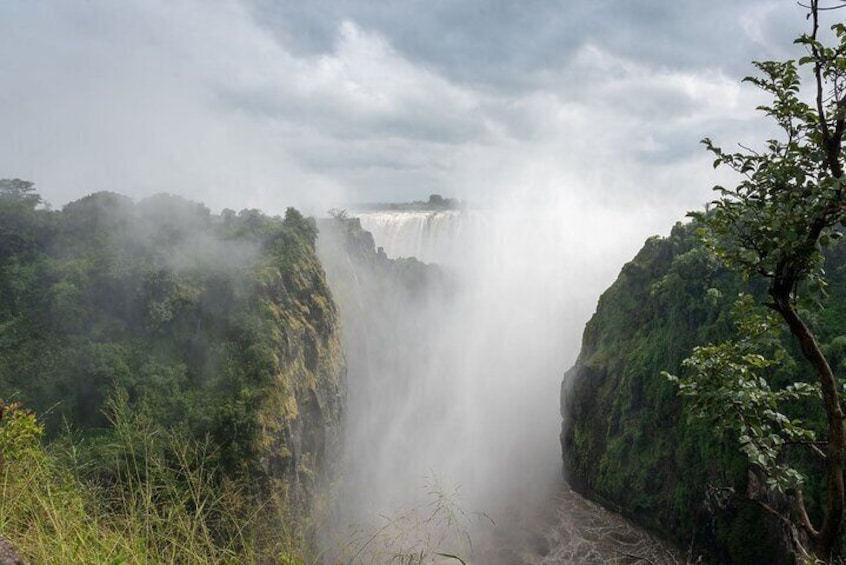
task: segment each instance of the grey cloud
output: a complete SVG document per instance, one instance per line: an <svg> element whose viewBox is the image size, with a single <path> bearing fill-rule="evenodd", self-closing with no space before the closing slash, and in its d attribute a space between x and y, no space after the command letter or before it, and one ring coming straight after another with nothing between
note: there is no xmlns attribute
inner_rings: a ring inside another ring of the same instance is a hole
<svg viewBox="0 0 846 565"><path fill-rule="evenodd" d="M374 2L369 0L292 2L253 0L249 3L256 19L292 49L311 54L326 52L332 47L335 28L347 18L366 28L378 30L409 59L434 68L455 81L505 88L533 88L547 71L557 72L583 45L591 43L642 62L680 68L723 67L744 73L749 60L762 57L762 40L766 51L779 56L778 44L787 43L802 29L802 9L789 3L776 4L770 0L716 0L707 3L691 0L597 0L593 2L569 2L565 0L535 0L524 2L469 0L457 2L447 0ZM751 38L745 25L752 20L762 36Z"/></svg>
<svg viewBox="0 0 846 565"><path fill-rule="evenodd" d="M486 130L479 115L475 111L464 112L447 107L438 107L434 104L412 104L389 114L377 115L368 115L356 112L339 100L331 101L299 96L287 96L272 89L236 90L223 87L218 92L221 105L236 108L242 111L271 120L275 120L328 134L347 141L375 139L386 137L397 137L424 142L459 143L477 139L486 135Z"/></svg>
<svg viewBox="0 0 846 565"><path fill-rule="evenodd" d="M353 195L358 200L420 199L430 192L488 195L512 182L551 184L551 179L581 175L590 180L606 162L617 163L600 180L613 189L612 173L630 177L630 167L682 163L699 154L695 142L704 135L732 135L743 130L745 95L736 94L736 79L750 70L748 60L789 52L791 36L804 25L800 8L767 0L697 2L678 0L489 2L480 0L390 1L200 0L66 3L14 0L0 4L0 73L13 78L0 93L0 116L9 134L0 138L0 175L34 179L55 205L100 188L125 191L137 197L161 191L177 192L216 207L254 206L278 210L289 204Z"/></svg>

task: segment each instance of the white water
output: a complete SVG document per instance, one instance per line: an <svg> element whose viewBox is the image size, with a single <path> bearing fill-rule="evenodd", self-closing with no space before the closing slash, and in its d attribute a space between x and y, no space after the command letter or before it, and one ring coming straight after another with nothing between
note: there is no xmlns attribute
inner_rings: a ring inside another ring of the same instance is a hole
<svg viewBox="0 0 846 565"><path fill-rule="evenodd" d="M525 563L576 563L587 555L612 555L616 549L589 550L596 542L564 518L585 503L573 494L561 500L559 385L563 372L576 360L582 331L600 293L643 240L624 241L627 222L604 211L601 219L576 203L552 202L543 207L511 205L480 211L417 212L370 212L357 215L389 257L413 256L442 264L456 284L450 300L391 298L391 289L381 289L393 304L371 328L359 328L358 347L369 351L367 358L353 356L349 382L347 457L345 468L346 521L375 525L415 515L416 509L431 509L432 499L447 493L466 523L457 528L473 537L474 546L464 543L464 536L426 538L427 550L455 552L476 563L517 563L517 552ZM542 529L546 547L539 555L521 540L526 529ZM593 513L610 531L619 526L614 517ZM597 228L601 226L618 228L605 238Z"/></svg>
<svg viewBox="0 0 846 565"><path fill-rule="evenodd" d="M453 265L460 261L462 256L466 257L470 247L483 231L485 220L484 212L463 210L449 210L447 211L379 211L357 214L364 228L372 233L378 245L384 248L389 257L414 257L422 261Z"/></svg>

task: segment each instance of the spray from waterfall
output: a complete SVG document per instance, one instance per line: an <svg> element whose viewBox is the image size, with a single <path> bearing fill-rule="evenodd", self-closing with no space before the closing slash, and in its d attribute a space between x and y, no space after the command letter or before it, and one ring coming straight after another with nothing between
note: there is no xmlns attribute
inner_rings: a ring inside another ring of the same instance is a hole
<svg viewBox="0 0 846 565"><path fill-rule="evenodd" d="M388 258L415 257L436 264L437 282L426 288L408 289L379 269L357 269L358 289L341 291L342 315L346 307L349 363L347 440L342 501L344 523L379 523L379 516L393 516L428 503L433 484L454 495L465 512L481 512L486 517L471 534L485 540L508 535L561 485L558 390L562 374L575 360L583 327L594 307L600 290L609 285L622 258L631 255L640 238L624 238L633 223L625 212L586 206L582 201L550 198L541 205L516 196L482 209L423 211L372 210L355 215L374 238L364 245L382 247ZM330 234L323 234L323 255L332 281L334 264L350 264L349 256L336 247L328 253ZM481 559L478 546L473 550L481 563L510 562L501 547ZM606 236L599 228L615 229Z"/></svg>

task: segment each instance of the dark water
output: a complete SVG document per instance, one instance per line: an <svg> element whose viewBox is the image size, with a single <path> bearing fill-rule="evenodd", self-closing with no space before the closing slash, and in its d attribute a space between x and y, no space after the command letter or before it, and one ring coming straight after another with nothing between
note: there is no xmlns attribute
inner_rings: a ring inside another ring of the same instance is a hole
<svg viewBox="0 0 846 565"><path fill-rule="evenodd" d="M530 562L544 565L626 563L676 564L684 561L678 552L654 536L636 526L618 514L613 513L565 488L560 493L557 500L556 521L547 534L550 550L548 554L539 560Z"/></svg>
<svg viewBox="0 0 846 565"><path fill-rule="evenodd" d="M680 551L616 513L610 511L572 491L569 487L563 486L549 502L548 506L531 516L522 516L520 527L501 532L498 540L489 546L488 551L472 560L474 565L568 565L635 564L675 565L687 561Z"/></svg>

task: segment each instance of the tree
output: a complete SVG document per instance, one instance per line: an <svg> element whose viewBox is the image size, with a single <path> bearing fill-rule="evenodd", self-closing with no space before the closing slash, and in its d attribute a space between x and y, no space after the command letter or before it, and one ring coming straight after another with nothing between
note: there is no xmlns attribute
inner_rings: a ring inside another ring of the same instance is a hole
<svg viewBox="0 0 846 565"><path fill-rule="evenodd" d="M33 182L16 179L0 179L0 263L14 254L36 247L38 239L44 237L43 230L44 224L38 221L44 217L44 210L37 210L38 205L43 204L42 198L36 193Z"/></svg>
<svg viewBox="0 0 846 565"><path fill-rule="evenodd" d="M747 277L763 278L767 286L766 311L757 310L749 297L740 299L737 310L739 337L723 343L696 348L684 364L683 377L672 377L695 414L719 419L719 425L734 432L753 469L762 476L769 492L782 492L790 498L792 509L785 513L761 496L755 501L789 528L797 554L829 561L840 541L844 507L844 416L840 396L842 385L822 350L807 313L819 305L817 300L825 290L823 251L838 237L846 215L843 138L846 130L846 25L838 22L831 27L835 45L829 48L820 38L820 19L825 12L846 6L841 0L829 5L813 0L806 7L811 30L794 41L807 53L797 61L753 63L760 74L744 79L772 96L772 104L758 107L780 127L781 138L766 140L765 149L758 151L742 146L740 152L726 152L707 138L702 141L715 158L714 167L727 166L742 177L736 188L714 187L719 196L705 213L692 214L701 222L704 243L730 267ZM815 526L807 507L803 489L811 488L804 474L791 464L789 452L798 446L809 447L820 456L825 475L820 516ZM812 379L783 384L773 377L790 361L790 352L777 337L779 328L786 328L798 345L804 365L813 369ZM802 399L816 398L826 418L822 433L816 434L808 422L788 416L787 404ZM811 98L806 102L800 76L805 68L812 79Z"/></svg>
<svg viewBox="0 0 846 565"><path fill-rule="evenodd" d="M12 179L0 179L0 199L5 200L10 200L22 202L34 207L41 203L41 197L35 192L34 183L16 178Z"/></svg>

